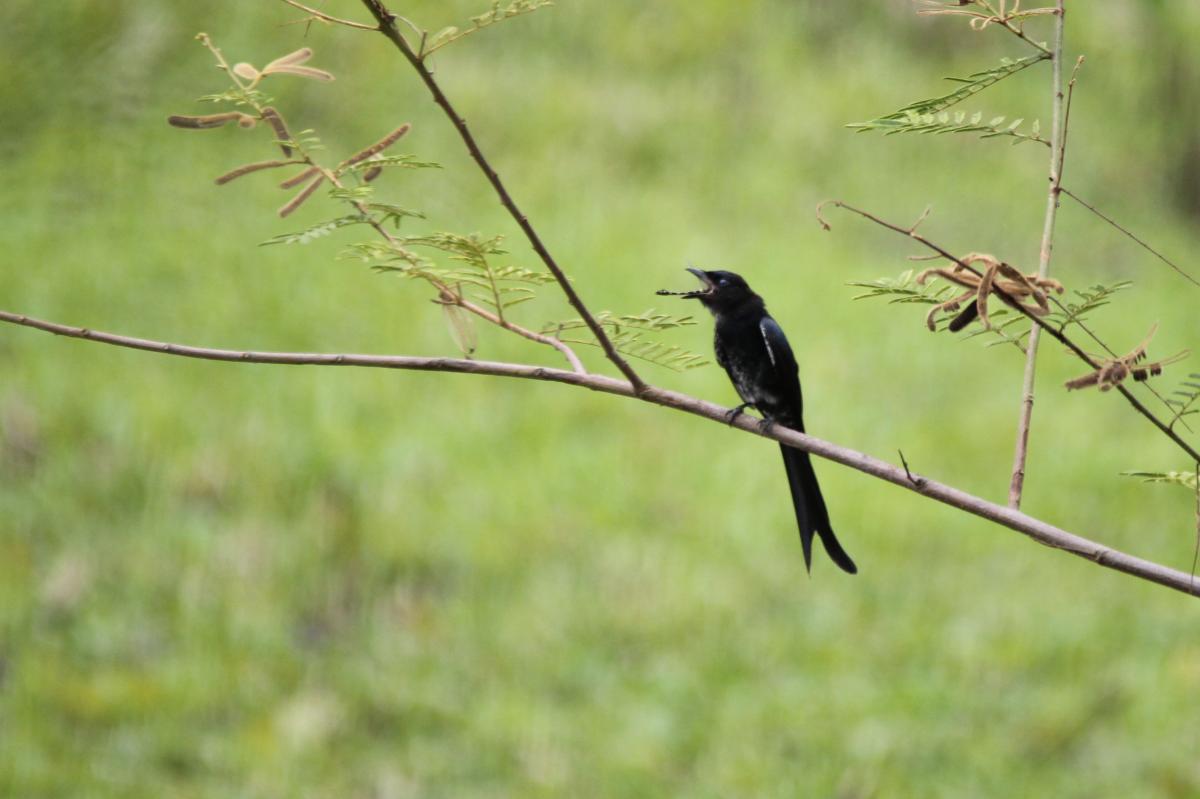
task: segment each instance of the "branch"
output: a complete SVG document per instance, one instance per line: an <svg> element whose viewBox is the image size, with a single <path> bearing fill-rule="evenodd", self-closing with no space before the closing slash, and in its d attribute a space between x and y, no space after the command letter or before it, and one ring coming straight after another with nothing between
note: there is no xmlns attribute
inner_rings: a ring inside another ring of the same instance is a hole
<svg viewBox="0 0 1200 799"><path fill-rule="evenodd" d="M379 29L375 26L368 25L332 16L294 0L283 0L286 4L303 11L309 14L311 18L328 23L337 24L352 28L374 31Z"/></svg>
<svg viewBox="0 0 1200 799"><path fill-rule="evenodd" d="M729 424L729 409L685 394L654 387L645 387L639 391L629 383L611 377L522 364L459 359L407 356L233 351L198 347L142 339L49 322L0 310L0 320L64 336L128 348L190 358L245 363L300 365L350 366L489 375L556 382L643 401L705 418L723 425ZM764 432L758 420L743 416L731 423L736 428L800 449L1024 534L1040 543L1082 557L1109 568L1195 596L1200 596L1200 586L1186 573L1118 551L1012 509L989 502L961 490L913 473L906 464L902 468L868 455L777 425Z"/></svg>
<svg viewBox="0 0 1200 799"><path fill-rule="evenodd" d="M425 84L435 102L445 113L463 141L472 157L496 192L502 204L525 234L532 248L555 278L570 304L584 321L599 343L607 357L629 381L637 393L649 388L616 349L609 337L590 312L531 224L512 198L502 181L481 150L465 121L454 108L420 55L414 50L395 25L396 16L383 5L382 0L362 0L379 24L378 30L398 48Z"/></svg>
<svg viewBox="0 0 1200 799"><path fill-rule="evenodd" d="M1200 286L1200 282L1193 276L1139 237L1091 204L1078 196L1067 188L1060 186L1060 192L1070 197L1093 214L1126 236L1159 259L1184 278L1196 286Z"/></svg>
<svg viewBox="0 0 1200 799"><path fill-rule="evenodd" d="M1048 275L1053 248L1053 241L1057 212L1061 202L1062 171L1066 153L1066 125L1069 112L1069 101L1064 110L1064 97L1062 87L1062 67L1065 14L1064 0L1056 0L1054 39L1052 47L1052 129L1048 195L1040 251L1038 276L1045 279ZM1023 489L1033 406L1037 358L1041 328L1036 327L1031 330L1027 348L1022 387L1022 396L1008 499L1009 507L1019 508ZM1072 93L1076 77L1072 75L1070 86ZM1076 72L1082 62L1082 57L1075 66Z"/></svg>
<svg viewBox="0 0 1200 799"><path fill-rule="evenodd" d="M830 230L831 226L821 215L822 208L829 205L849 211L878 225L913 239L945 259L978 276L982 276L974 267L916 231L916 224L908 228L889 222L839 200L827 200L817 206L817 219L825 230ZM992 291L1004 302L1030 319L1032 323L1055 339L1092 368L1096 368L1100 365L1061 330L1048 323L996 285ZM1135 410L1147 419L1186 453L1193 462L1200 462L1200 454L1144 405L1121 383L1116 388Z"/></svg>

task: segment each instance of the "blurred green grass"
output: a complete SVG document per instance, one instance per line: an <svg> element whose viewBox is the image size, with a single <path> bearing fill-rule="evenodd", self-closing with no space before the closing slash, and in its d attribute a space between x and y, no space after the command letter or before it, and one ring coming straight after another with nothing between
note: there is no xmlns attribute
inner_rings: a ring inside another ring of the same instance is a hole
<svg viewBox="0 0 1200 799"><path fill-rule="evenodd" d="M15 796L1193 796L1200 790L1190 698L1200 689L1200 649L1184 597L1113 574L829 464L817 465L839 530L863 574L844 579L823 559L805 576L776 453L764 442L665 411L555 386L451 376L197 363L105 348L13 328L0 334L0 793ZM916 469L995 499L1004 496L1022 363L1015 353L928 336L919 310L851 302L848 283L903 271L905 242L840 216L826 235L811 218L817 201L836 195L902 220L935 206L925 231L955 249L993 250L1024 264L1035 260L1045 181L1042 150L973 140L857 136L841 127L934 92L943 74L964 74L1018 51L1006 40L912 17L906 4L563 2L465 42L438 56L438 74L517 197L594 307L636 312L657 303L652 290L686 283L686 261L744 272L789 332L800 357L812 432L886 458L900 448ZM280 5L11 0L0 14L3 308L89 327L216 347L451 354L440 313L415 286L334 259L356 232L305 247L255 248L256 242L335 214L314 202L289 222L273 217L281 195L266 178L214 188L211 177L268 151L261 132L178 132L163 122L222 84L192 34L208 30L233 59L263 62L306 42L339 78L333 86L281 82L272 91L297 127L316 127L334 154L348 153L404 120L415 126L401 149L445 164L445 171L387 176L382 192L428 213L428 228L507 234L517 262L534 263L446 123L383 41L323 27L280 26L296 16ZM1186 44L1200 29L1200 13L1184 4L1118 2L1072 14L1070 49L1090 54L1073 114L1068 183L1172 254L1196 250L1194 212L1177 190L1197 92ZM1186 570L1193 554L1189 495L1116 477L1119 470L1183 468L1174 451L1114 397L1055 388L1079 369L1051 348L1043 361L1026 509L1064 527ZM1133 278L1137 286L1096 319L1112 342L1136 342L1157 319L1162 354L1193 344L1193 291L1142 252L1068 203L1062 214L1055 272L1071 285ZM1043 105L1045 74L1030 72L984 94L972 108L1035 118ZM714 368L678 375L645 368L651 380L726 403L734 396ZM431 28L463 21L479 3L422 1L405 6ZM534 346L483 330L480 357L554 360ZM569 313L549 292L522 312L530 324ZM706 350L705 324L671 335L671 342Z"/></svg>

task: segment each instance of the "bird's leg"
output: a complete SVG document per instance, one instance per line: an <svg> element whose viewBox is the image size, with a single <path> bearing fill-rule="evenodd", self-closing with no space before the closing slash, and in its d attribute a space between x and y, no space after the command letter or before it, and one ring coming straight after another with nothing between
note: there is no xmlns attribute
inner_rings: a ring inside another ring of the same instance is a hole
<svg viewBox="0 0 1200 799"><path fill-rule="evenodd" d="M744 402L728 411L725 415L725 420L731 427L737 419L742 415L748 407L754 407L752 403Z"/></svg>
<svg viewBox="0 0 1200 799"><path fill-rule="evenodd" d="M774 420L770 418L764 417L758 423L759 430L762 434L767 435L770 433L775 424Z"/></svg>

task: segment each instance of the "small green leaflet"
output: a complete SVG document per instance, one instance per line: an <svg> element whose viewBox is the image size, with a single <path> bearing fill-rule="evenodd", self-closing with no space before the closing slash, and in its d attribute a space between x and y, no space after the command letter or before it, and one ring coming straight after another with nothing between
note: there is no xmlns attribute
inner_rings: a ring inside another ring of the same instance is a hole
<svg viewBox="0 0 1200 799"><path fill-rule="evenodd" d="M278 244L296 244L305 245L316 239L330 235L336 229L356 224L362 224L367 221L364 217L356 215L342 217L316 225L301 232L281 234L260 243L259 246L264 246Z"/></svg>

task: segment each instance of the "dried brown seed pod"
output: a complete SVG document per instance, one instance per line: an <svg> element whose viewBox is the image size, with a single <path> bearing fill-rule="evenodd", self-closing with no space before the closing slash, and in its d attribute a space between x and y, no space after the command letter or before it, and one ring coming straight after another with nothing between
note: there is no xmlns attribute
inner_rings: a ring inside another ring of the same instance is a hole
<svg viewBox="0 0 1200 799"><path fill-rule="evenodd" d="M406 134L411 128L410 123L404 123L392 131L386 136L372 145L354 154L339 165L339 170L362 161L385 150Z"/></svg>
<svg viewBox="0 0 1200 799"><path fill-rule="evenodd" d="M216 185L223 185L237 178L250 173L266 169L276 168L296 163L292 161L273 160L246 164L238 167L222 175L215 179Z"/></svg>
<svg viewBox="0 0 1200 799"><path fill-rule="evenodd" d="M178 128L191 129L205 129L221 127L231 121L238 120L243 115L239 112L226 112L216 114L196 116L188 115L172 115L168 117L168 124Z"/></svg>
<svg viewBox="0 0 1200 799"><path fill-rule="evenodd" d="M280 189L289 189L299 185L311 177L319 172L319 167L312 166L289 178L280 183Z"/></svg>
<svg viewBox="0 0 1200 799"><path fill-rule="evenodd" d="M320 174L307 185L294 197L287 203L279 209L278 213L281 218L286 217L293 212L310 197L325 179L325 174Z"/></svg>
<svg viewBox="0 0 1200 799"><path fill-rule="evenodd" d="M275 133L281 149L285 157L290 157L292 154L292 148L287 142L292 141L292 137L282 117L275 108L269 106L262 108L262 118L271 126Z"/></svg>

